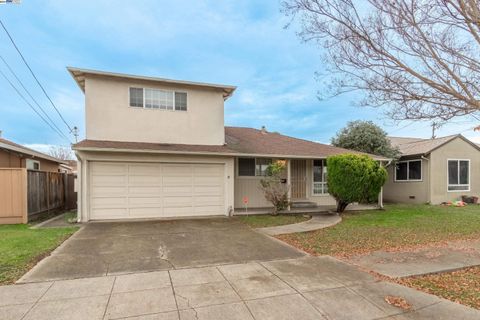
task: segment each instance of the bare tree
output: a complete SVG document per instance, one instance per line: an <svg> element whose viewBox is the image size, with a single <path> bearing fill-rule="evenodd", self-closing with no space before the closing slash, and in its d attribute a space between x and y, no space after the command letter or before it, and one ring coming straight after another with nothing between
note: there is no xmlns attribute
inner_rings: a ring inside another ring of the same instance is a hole
<svg viewBox="0 0 480 320"><path fill-rule="evenodd" d="M364 98L358 104L366 106L387 106L387 114L395 120L430 119L442 122L455 117L469 115L477 119L480 109L480 0L286 0L283 4L284 11L294 19L299 18L301 23L300 37L306 41L317 41L325 50L325 60L328 66L328 74L324 79L329 85L328 95L337 95L345 92L359 90L365 93Z"/></svg>
<svg viewBox="0 0 480 320"><path fill-rule="evenodd" d="M51 146L48 152L48 154L58 159L63 160L72 160L73 158L73 154L71 148L62 146Z"/></svg>

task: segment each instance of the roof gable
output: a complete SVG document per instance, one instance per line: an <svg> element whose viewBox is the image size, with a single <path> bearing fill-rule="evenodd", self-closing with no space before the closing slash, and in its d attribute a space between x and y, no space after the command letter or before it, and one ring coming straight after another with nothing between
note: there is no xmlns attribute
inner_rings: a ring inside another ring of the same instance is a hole
<svg viewBox="0 0 480 320"><path fill-rule="evenodd" d="M435 150L452 141L455 139L459 138L467 142L480 151L480 147L474 143L467 139L460 134L432 139L413 138L393 137L389 137L392 145L398 147L402 155L402 156L423 155L429 154Z"/></svg>

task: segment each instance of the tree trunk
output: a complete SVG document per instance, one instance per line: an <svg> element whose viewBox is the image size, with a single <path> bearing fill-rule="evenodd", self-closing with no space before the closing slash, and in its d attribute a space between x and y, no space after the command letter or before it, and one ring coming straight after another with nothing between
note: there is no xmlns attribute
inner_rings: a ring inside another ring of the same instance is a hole
<svg viewBox="0 0 480 320"><path fill-rule="evenodd" d="M337 200L337 213L341 213L345 210L349 203L341 200Z"/></svg>

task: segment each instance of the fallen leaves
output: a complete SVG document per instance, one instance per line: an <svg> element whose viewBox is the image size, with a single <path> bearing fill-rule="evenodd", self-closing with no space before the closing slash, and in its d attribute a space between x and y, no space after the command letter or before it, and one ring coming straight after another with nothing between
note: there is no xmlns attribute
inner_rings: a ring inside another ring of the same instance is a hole
<svg viewBox="0 0 480 320"><path fill-rule="evenodd" d="M403 298L398 296L385 296L385 301L389 304L402 309L405 310L410 310L412 307L412 305Z"/></svg>

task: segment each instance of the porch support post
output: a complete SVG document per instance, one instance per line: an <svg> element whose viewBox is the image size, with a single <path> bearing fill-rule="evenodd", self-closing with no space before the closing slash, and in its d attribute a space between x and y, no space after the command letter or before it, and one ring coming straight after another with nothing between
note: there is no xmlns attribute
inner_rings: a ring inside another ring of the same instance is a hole
<svg viewBox="0 0 480 320"><path fill-rule="evenodd" d="M383 201L383 187L382 185L378 198L378 205L380 209L383 209L384 208Z"/></svg>
<svg viewBox="0 0 480 320"><path fill-rule="evenodd" d="M291 161L289 158L287 161L287 180L288 194L288 198L290 204L291 198ZM291 206L289 204L288 209L289 212L291 210Z"/></svg>

